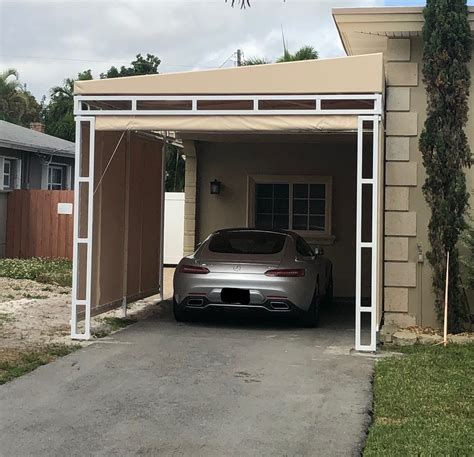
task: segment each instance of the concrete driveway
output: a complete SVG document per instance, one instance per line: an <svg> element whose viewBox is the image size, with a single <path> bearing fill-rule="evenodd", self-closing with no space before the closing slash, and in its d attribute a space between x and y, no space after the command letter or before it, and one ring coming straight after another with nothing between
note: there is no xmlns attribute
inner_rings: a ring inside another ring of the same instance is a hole
<svg viewBox="0 0 474 457"><path fill-rule="evenodd" d="M1 387L0 392L0 452L2 456L125 456L129 455L172 456L332 456L359 455L368 423L371 400L371 379L373 363L370 359L348 354L353 342L353 319L344 320L334 313L323 317L321 329L304 329L281 320L255 319L244 315L214 316L194 324L178 324L173 321L169 304L165 303L157 315Z"/></svg>

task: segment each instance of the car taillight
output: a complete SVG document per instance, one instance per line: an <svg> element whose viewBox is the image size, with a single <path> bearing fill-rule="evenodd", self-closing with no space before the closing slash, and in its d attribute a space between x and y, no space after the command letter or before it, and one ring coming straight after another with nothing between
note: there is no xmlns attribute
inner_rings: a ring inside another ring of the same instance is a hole
<svg viewBox="0 0 474 457"><path fill-rule="evenodd" d="M182 265L179 270L180 273L199 274L207 274L210 272L207 268L199 266L191 265Z"/></svg>
<svg viewBox="0 0 474 457"><path fill-rule="evenodd" d="M267 276L274 277L301 277L305 276L305 270L303 269L272 269L274 270L269 270L265 272L266 277Z"/></svg>

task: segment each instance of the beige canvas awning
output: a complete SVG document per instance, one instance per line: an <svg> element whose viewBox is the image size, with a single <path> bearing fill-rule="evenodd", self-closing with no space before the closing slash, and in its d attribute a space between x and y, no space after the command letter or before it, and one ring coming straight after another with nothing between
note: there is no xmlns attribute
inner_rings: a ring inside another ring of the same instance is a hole
<svg viewBox="0 0 474 457"><path fill-rule="evenodd" d="M200 71L196 71L84 81L75 81L74 90L76 95L191 95L274 94L337 94L382 93L384 88L383 54L376 54L262 65Z"/></svg>
<svg viewBox="0 0 474 457"><path fill-rule="evenodd" d="M291 116L132 116L97 116L95 123L96 130L112 131L117 130L138 130L145 131L149 130L185 132L219 132L232 133L285 132L344 131L357 130L357 116L341 116L337 115L323 116L305 116L293 115Z"/></svg>

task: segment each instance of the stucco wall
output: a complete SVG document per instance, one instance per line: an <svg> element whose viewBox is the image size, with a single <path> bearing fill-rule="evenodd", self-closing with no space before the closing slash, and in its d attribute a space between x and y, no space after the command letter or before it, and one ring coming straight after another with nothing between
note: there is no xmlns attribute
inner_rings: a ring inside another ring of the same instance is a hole
<svg viewBox="0 0 474 457"><path fill-rule="evenodd" d="M336 238L334 244L324 246L326 254L334 263L334 272L335 296L353 297L355 285L355 229L356 195L356 149L355 136L339 140L333 136L322 137L318 143L220 143L200 142L196 143L197 171L196 241L201 241L214 230L229 227L247 226L248 176L258 174L281 175L333 176L332 196L332 233ZM215 178L222 182L222 190L220 195L210 195L209 183ZM308 239L311 245L321 244L314 239Z"/></svg>
<svg viewBox="0 0 474 457"><path fill-rule="evenodd" d="M430 212L422 192L422 188L426 175L418 145L419 137L426 118L426 99L425 90L422 80L422 42L420 37L409 39L390 39L387 53L387 117L386 210L386 236L387 228L392 231L390 241L397 243L394 248L387 249L387 235L385 257L386 262L385 289L385 300L386 320L403 325L415 324L426 326L438 326L431 287L431 269L426 258L426 252L429 248L427 229L430 217ZM474 148L474 97L471 96L469 104L470 108L470 116L466 131L472 151ZM466 171L468 189L474 194L474 168ZM387 269L398 279L396 285L387 283ZM471 215L474 215L474 198L471 194ZM470 69L474 75L474 62L471 60ZM391 258L392 253L398 253L400 258ZM421 250L422 258L418 257Z"/></svg>
<svg viewBox="0 0 474 457"><path fill-rule="evenodd" d="M0 148L0 156L21 159L21 182L21 188L26 189L43 189L47 188L47 165L36 155L32 152L6 148ZM55 163L71 167L71 182L70 180L71 190L74 186L74 158L59 156L53 156L52 162Z"/></svg>

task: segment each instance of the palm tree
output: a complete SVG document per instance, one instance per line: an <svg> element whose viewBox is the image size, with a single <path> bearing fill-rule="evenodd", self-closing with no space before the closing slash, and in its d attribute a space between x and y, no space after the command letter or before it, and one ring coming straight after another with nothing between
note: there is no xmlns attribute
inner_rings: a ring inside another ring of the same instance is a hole
<svg viewBox="0 0 474 457"><path fill-rule="evenodd" d="M318 52L314 47L310 46L303 46L297 51L293 54L289 52L285 45L284 50L284 54L276 60L278 63L285 62L297 61L306 60L312 60L320 58Z"/></svg>
<svg viewBox="0 0 474 457"><path fill-rule="evenodd" d="M277 63L297 61L306 60L311 60L318 59L319 55L315 48L311 46L303 46L297 51L293 54L289 52L284 41L284 54L276 60ZM252 57L244 60L242 64L244 66L259 65L272 63L271 61L265 58L256 57Z"/></svg>
<svg viewBox="0 0 474 457"><path fill-rule="evenodd" d="M56 86L52 88L50 92L51 96L50 101L43 111L46 133L61 138L74 142L75 134L75 125L73 109L74 87L74 78L66 78L62 86ZM92 79L91 69L78 74L78 80L88 80Z"/></svg>
<svg viewBox="0 0 474 457"><path fill-rule="evenodd" d="M247 66L260 65L272 63L271 61L265 58L255 57L251 57L247 59L243 59L242 66Z"/></svg>
<svg viewBox="0 0 474 457"><path fill-rule="evenodd" d="M9 122L20 123L23 116L28 110L29 101L19 80L19 76L17 70L10 68L0 73L0 118Z"/></svg>

